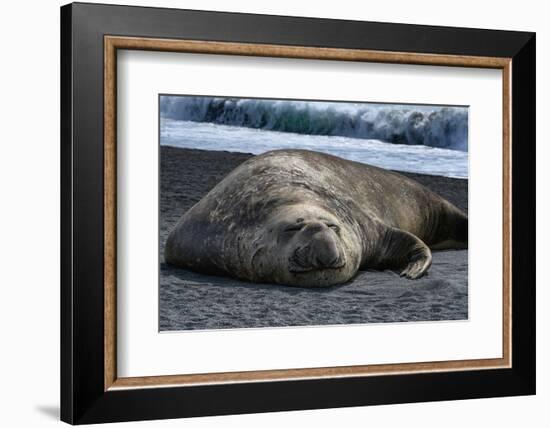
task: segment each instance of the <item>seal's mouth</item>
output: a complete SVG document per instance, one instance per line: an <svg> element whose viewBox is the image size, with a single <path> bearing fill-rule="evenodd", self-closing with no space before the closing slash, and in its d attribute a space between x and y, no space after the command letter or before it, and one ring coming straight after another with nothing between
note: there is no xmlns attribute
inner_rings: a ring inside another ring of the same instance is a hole
<svg viewBox="0 0 550 428"><path fill-rule="evenodd" d="M309 255L311 254L310 246L300 247L295 249L292 255L289 259L288 270L292 273L305 273L313 271L330 270L335 270L340 269L345 266L346 262L345 257L341 254L336 255L332 260L325 260L317 258L313 258Z"/></svg>
<svg viewBox="0 0 550 428"><path fill-rule="evenodd" d="M343 268L345 265L345 261L337 263L333 266L324 267L316 266L304 266L298 265L291 260L289 260L289 265L288 270L292 273L305 273L314 271L329 270L337 270Z"/></svg>

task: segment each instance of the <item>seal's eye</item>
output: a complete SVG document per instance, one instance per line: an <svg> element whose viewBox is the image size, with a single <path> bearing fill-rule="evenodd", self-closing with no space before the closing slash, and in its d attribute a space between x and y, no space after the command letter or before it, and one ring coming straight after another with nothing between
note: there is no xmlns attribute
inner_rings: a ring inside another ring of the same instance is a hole
<svg viewBox="0 0 550 428"><path fill-rule="evenodd" d="M292 224L286 227L285 226L284 232L296 232L301 230L304 226L304 224Z"/></svg>
<svg viewBox="0 0 550 428"><path fill-rule="evenodd" d="M327 226L337 233L340 231L340 227L337 225L332 223L328 223L330 224L327 224Z"/></svg>

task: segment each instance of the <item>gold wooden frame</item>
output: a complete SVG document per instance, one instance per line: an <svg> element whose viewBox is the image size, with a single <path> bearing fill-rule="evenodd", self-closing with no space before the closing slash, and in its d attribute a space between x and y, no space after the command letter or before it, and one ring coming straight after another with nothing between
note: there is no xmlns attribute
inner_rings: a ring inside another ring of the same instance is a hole
<svg viewBox="0 0 550 428"><path fill-rule="evenodd" d="M511 268L511 186L512 182L511 143L511 58L429 54L309 47L184 40L105 36L104 41L104 387L105 391L113 389L193 385L316 378L352 377L373 375L506 368L511 367ZM255 371L119 378L116 369L116 142L116 53L118 49L162 51L189 53L237 55L390 63L488 68L501 69L503 85L503 321L502 325L503 345L502 358L411 363Z"/></svg>

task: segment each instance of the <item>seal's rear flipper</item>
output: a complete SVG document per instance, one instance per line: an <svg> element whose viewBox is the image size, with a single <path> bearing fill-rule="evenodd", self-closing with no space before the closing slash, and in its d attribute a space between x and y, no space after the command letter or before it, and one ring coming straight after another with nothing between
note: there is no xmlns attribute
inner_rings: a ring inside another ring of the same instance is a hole
<svg viewBox="0 0 550 428"><path fill-rule="evenodd" d="M405 231L394 228L388 228L385 232L382 245L382 249L378 259L374 261L374 266L368 266L377 269L389 269L398 271L400 275L412 279L416 279L422 277L427 271L431 265L432 259L431 251L424 242L414 235Z"/></svg>

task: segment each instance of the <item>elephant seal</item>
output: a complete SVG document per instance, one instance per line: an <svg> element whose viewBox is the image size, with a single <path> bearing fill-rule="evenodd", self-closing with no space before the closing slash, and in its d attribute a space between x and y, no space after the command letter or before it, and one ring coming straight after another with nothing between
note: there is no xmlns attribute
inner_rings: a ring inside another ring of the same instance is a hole
<svg viewBox="0 0 550 428"><path fill-rule="evenodd" d="M253 157L233 170L205 196L182 216L167 238L164 256L167 263L202 273L234 277L254 282L273 283L307 287L321 287L344 283L352 279L359 269L396 270L411 280L420 277L430 268L432 258L430 249L467 248L468 232L468 217L452 204L415 181L391 171L318 152L303 150L275 150Z"/></svg>

